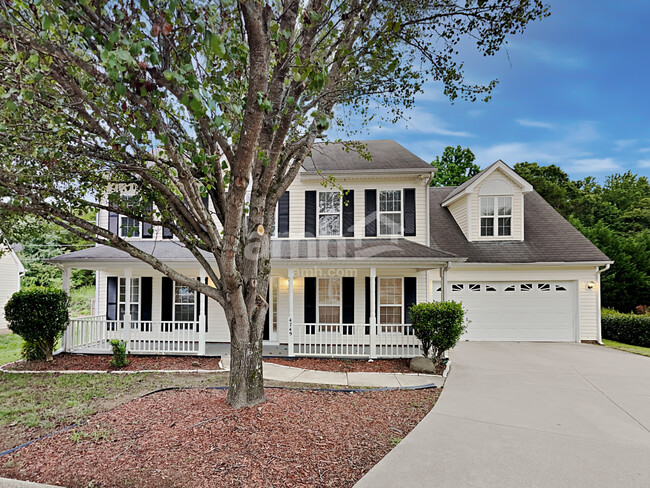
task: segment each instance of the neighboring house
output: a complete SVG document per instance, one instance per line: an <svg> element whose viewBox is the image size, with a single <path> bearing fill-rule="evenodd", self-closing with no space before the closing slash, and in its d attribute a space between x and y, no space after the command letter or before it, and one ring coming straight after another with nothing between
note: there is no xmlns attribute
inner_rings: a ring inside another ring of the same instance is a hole
<svg viewBox="0 0 650 488"><path fill-rule="evenodd" d="M271 254L270 307L264 334L266 355L405 357L419 355L418 342L410 329L409 307L414 303L442 299L462 301L471 320L464 340L545 341L600 341L600 271L611 261L546 203L525 180L499 160L458 188L429 188L434 168L392 140L365 141L373 160L367 161L353 151L345 152L339 144L318 144L278 205ZM65 340L68 351L107 351L109 337L128 339L131 352L153 353L228 354L229 332L220 306L173 282L145 264L112 247L98 246L52 258L68 277L71 267L97 270L97 317L73 321ZM163 229L150 229L125 217L100 211L99 224L130 238L131 242L187 275L207 280L189 251ZM341 198L337 189L322 187L323 175L331 175L346 192Z"/></svg>
<svg viewBox="0 0 650 488"><path fill-rule="evenodd" d="M20 277L24 274L25 270L22 264L13 250L7 243L3 242L1 235L0 238L0 334L9 332L8 326L4 314L4 306L12 295L16 292L20 290Z"/></svg>

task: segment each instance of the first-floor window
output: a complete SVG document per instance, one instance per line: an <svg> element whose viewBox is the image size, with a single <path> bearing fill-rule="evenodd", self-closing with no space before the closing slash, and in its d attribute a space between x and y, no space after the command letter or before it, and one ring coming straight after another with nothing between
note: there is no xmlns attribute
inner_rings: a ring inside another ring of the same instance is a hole
<svg viewBox="0 0 650 488"><path fill-rule="evenodd" d="M139 321L140 301L140 278L130 278L130 305L131 321ZM126 310L126 278L121 277L119 281L118 308L119 314L119 320L123 320Z"/></svg>
<svg viewBox="0 0 650 488"><path fill-rule="evenodd" d="M403 282L402 278L379 278L378 284L379 286L379 324L402 324L403 310ZM388 332L392 331L390 327L382 326L382 332Z"/></svg>
<svg viewBox="0 0 650 488"><path fill-rule="evenodd" d="M320 324L339 324L341 319L341 282L339 278L318 278L318 320Z"/></svg>
<svg viewBox="0 0 650 488"><path fill-rule="evenodd" d="M195 315L196 295L194 291L188 287L175 282L174 285L174 322L195 322Z"/></svg>

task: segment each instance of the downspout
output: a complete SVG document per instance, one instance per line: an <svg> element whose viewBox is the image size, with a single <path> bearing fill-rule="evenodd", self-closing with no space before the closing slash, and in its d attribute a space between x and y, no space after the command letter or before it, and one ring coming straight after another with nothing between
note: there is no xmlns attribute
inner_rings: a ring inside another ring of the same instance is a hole
<svg viewBox="0 0 650 488"><path fill-rule="evenodd" d="M597 287L598 285L597 306L597 315L598 319L597 325L598 323L597 332L597 342L602 345L603 344L602 339L602 333L601 310L601 274L609 269L610 269L611 264L606 264L604 268L600 269L600 267L596 267L598 279Z"/></svg>
<svg viewBox="0 0 650 488"><path fill-rule="evenodd" d="M448 296L447 290L448 286L447 279L447 273L453 263L447 261L446 265L440 268L441 272L441 301L446 301Z"/></svg>

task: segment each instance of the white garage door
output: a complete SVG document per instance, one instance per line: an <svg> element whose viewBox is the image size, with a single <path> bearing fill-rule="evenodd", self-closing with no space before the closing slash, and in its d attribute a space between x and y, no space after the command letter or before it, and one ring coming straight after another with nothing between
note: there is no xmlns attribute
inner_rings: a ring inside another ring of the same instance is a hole
<svg viewBox="0 0 650 488"><path fill-rule="evenodd" d="M571 342L575 340L575 290L572 282L451 282L450 287L450 299L462 302L471 322L461 340L492 341L548 341Z"/></svg>

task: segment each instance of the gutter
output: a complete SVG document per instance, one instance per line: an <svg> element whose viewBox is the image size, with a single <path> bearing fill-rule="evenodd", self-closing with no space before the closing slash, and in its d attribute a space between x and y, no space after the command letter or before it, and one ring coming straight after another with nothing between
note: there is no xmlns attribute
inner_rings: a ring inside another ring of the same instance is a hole
<svg viewBox="0 0 650 488"><path fill-rule="evenodd" d="M607 263L604 268L597 267L596 272L598 279L597 311L598 320L597 333L597 340L598 344L603 345L602 338L602 328L601 305L601 274L606 271L610 269L612 263Z"/></svg>

